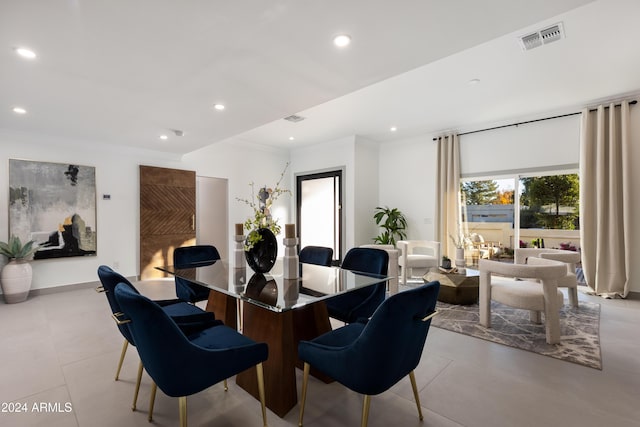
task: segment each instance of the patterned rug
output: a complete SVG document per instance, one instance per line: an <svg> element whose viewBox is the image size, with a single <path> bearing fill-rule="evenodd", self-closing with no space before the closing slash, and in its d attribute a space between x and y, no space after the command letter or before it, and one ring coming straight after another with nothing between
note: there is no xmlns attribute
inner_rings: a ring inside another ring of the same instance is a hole
<svg viewBox="0 0 640 427"><path fill-rule="evenodd" d="M512 308L492 301L492 328L488 329L479 324L479 309L477 304L466 306L454 305L438 302L437 307L439 314L432 319L432 325L436 327L505 345L533 352L596 369L602 369L600 345L599 340L600 304L581 301L579 308L575 309L565 304L560 312L561 330L561 344L552 345L546 344L544 324L537 325L529 321L529 311Z"/></svg>

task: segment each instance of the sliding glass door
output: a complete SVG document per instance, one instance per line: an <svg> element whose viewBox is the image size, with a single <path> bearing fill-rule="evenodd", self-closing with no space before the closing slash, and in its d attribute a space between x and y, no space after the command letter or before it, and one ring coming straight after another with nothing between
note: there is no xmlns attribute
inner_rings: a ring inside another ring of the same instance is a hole
<svg viewBox="0 0 640 427"><path fill-rule="evenodd" d="M551 173L526 176L521 176L519 180L519 247L540 247L576 250L580 247L579 228L579 179L577 173Z"/></svg>
<svg viewBox="0 0 640 427"><path fill-rule="evenodd" d="M496 176L478 179L469 178L461 181L462 205L462 234L465 241L465 257L469 265L476 265L480 258L511 258L514 249L520 247L540 247L579 250L580 244L578 207L579 203L579 182L578 175L572 171L548 171L544 173L524 174L513 177Z"/></svg>

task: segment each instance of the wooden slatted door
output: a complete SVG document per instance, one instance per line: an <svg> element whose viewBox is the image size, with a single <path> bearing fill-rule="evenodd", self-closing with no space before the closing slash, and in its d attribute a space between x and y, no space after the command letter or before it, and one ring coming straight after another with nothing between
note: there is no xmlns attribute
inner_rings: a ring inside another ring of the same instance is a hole
<svg viewBox="0 0 640 427"><path fill-rule="evenodd" d="M195 171L179 170L140 165L140 277L144 279L164 277L164 274L153 267L173 264L173 250L177 247L195 244L196 180Z"/></svg>

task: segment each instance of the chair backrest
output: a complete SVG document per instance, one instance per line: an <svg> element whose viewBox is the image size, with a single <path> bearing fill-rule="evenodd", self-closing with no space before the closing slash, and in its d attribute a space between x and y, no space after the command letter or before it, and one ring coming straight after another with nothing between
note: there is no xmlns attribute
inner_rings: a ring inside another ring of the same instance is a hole
<svg viewBox="0 0 640 427"><path fill-rule="evenodd" d="M441 246L440 242L436 241L418 240L401 240L396 243L397 248L401 251L400 256L400 265L406 265L408 255L426 255L433 258L439 262L440 262Z"/></svg>
<svg viewBox="0 0 640 427"><path fill-rule="evenodd" d="M355 391L364 394L374 395L385 391L411 372L419 363L432 320L421 320L435 311L436 302L440 287L440 283L436 281L390 296L378 307L358 338L351 345L349 351L353 353L353 363L344 368L351 370L350 376L353 380L353 384L344 384Z"/></svg>
<svg viewBox="0 0 640 427"><path fill-rule="evenodd" d="M241 335L235 330L223 325L211 327L200 331L194 336L187 337L172 319L157 303L134 291L121 282L116 286L115 295L123 313L135 341L138 352L145 369L160 389L169 396L176 397L191 395L267 359L268 355L267 344L255 342Z"/></svg>
<svg viewBox="0 0 640 427"><path fill-rule="evenodd" d="M369 248L356 247L349 250L346 254L342 263L341 267L345 269L365 273L381 275L387 275L388 269L389 256L386 251Z"/></svg>
<svg viewBox="0 0 640 427"><path fill-rule="evenodd" d="M196 245L192 246L180 247L174 250L173 259L174 266L178 268L187 268L195 263L218 260L221 258L216 247L211 245Z"/></svg>
<svg viewBox="0 0 640 427"><path fill-rule="evenodd" d="M390 294L394 294L398 292L399 259L400 251L394 245L388 244L367 244L363 245L360 245L360 247L365 248L369 248L381 250L385 250L388 254L389 258L387 274L391 277L388 282L388 288Z"/></svg>
<svg viewBox="0 0 640 427"><path fill-rule="evenodd" d="M324 266L331 266L333 254L333 249L328 247L314 246L306 246L300 250L299 257L299 261L302 263L312 264Z"/></svg>
<svg viewBox="0 0 640 427"><path fill-rule="evenodd" d="M136 342L139 355L146 370L163 392L173 397L186 396L194 392L181 389L179 378L187 374L189 364L184 362L184 358L188 356L189 341L175 323L162 309L158 304L138 293L133 292L127 287L119 284L116 288L115 295L127 319L131 321L128 325Z"/></svg>
<svg viewBox="0 0 640 427"><path fill-rule="evenodd" d="M109 304L113 314L123 312L115 296L115 288L120 283L130 288L132 292L139 293L130 281L106 265L101 265L98 269L98 276L102 285ZM126 325L117 325L120 331L130 344L135 345L134 341L128 326Z"/></svg>
<svg viewBox="0 0 640 427"><path fill-rule="evenodd" d="M180 247L174 250L173 259L174 266L178 268L188 268L192 265L210 261L211 262L221 259L219 253L215 246L209 245L196 245L192 246ZM175 278L176 290L177 297L184 301L195 302L206 299L209 294L209 290L204 287L191 283L187 280L180 278Z"/></svg>
<svg viewBox="0 0 640 427"><path fill-rule="evenodd" d="M563 250L559 249L537 248L516 248L514 253L515 263L520 264L525 264L529 258L536 257L555 260L566 263L568 272L575 273L576 269L576 264L581 261L581 254L576 251Z"/></svg>
<svg viewBox="0 0 640 427"><path fill-rule="evenodd" d="M545 280L556 280L565 276L567 272L566 265L559 261L534 257L530 257L527 264L514 264L488 260L480 260L479 265L481 288L484 281L488 281L492 273L507 277L526 278Z"/></svg>

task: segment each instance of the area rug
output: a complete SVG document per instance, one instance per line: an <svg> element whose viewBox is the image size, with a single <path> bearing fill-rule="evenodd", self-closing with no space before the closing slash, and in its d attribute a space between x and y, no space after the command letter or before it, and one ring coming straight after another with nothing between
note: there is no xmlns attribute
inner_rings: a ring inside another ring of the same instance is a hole
<svg viewBox="0 0 640 427"><path fill-rule="evenodd" d="M597 369L602 369L601 354L599 338L600 304L581 301L577 310L565 304L560 312L561 330L561 342L553 346L546 343L544 325L530 322L529 311L512 308L492 301L492 328L485 328L479 324L479 309L477 304L464 306L438 302L437 307L439 314L432 319L432 326L532 352Z"/></svg>

